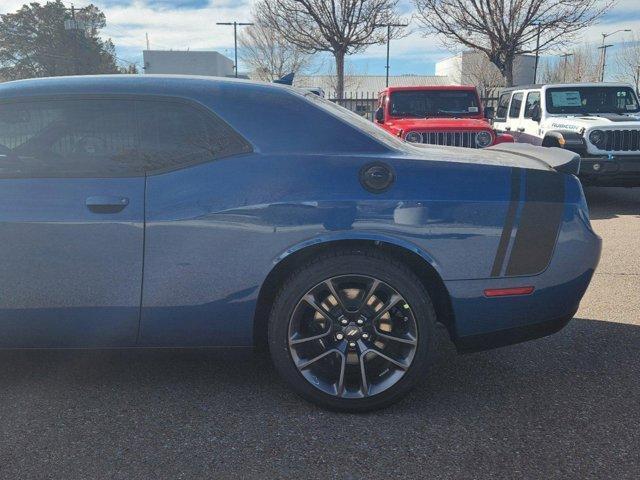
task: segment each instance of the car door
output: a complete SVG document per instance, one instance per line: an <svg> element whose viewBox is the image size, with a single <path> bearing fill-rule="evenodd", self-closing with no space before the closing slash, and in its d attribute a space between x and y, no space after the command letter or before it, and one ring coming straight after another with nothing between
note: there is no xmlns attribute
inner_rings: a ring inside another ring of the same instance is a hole
<svg viewBox="0 0 640 480"><path fill-rule="evenodd" d="M540 134L540 125L539 120L535 120L533 119L535 111L540 109L540 105L541 95L539 90L533 90L526 93L525 105L521 115L520 126L521 130L519 138L519 142L530 143L536 145L541 145L542 141Z"/></svg>
<svg viewBox="0 0 640 480"><path fill-rule="evenodd" d="M499 98L497 107L494 118L492 124L495 130L499 132L510 132L511 127L508 123L507 114L508 113L511 96L511 92L506 92L501 94Z"/></svg>
<svg viewBox="0 0 640 480"><path fill-rule="evenodd" d="M134 345L138 332L142 274L144 214L144 175L135 169L134 161L137 132L132 100L70 97L0 101L0 266L0 347L57 347Z"/></svg>
<svg viewBox="0 0 640 480"><path fill-rule="evenodd" d="M521 133L523 132L523 128L521 125L521 118L520 118L522 107L522 103L524 92L519 91L513 93L511 100L510 105L508 112L508 124L510 127L509 133L513 136L515 142L520 142Z"/></svg>

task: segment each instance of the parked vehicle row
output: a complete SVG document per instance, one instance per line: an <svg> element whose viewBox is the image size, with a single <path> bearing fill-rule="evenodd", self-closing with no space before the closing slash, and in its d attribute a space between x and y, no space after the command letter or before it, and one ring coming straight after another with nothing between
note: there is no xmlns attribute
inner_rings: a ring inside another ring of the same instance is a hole
<svg viewBox="0 0 640 480"><path fill-rule="evenodd" d="M539 337L560 330L573 316L597 266L602 242L591 228L584 196L577 177L577 155L562 149L506 144L481 149L429 148L393 137L363 118L315 95L288 87L228 79L120 75L29 80L0 84L0 266L0 346L7 348L268 346L274 365L291 388L305 398L330 408L359 411L382 407L402 398L424 375L434 346L435 323L443 324L460 351L485 349Z"/></svg>
<svg viewBox="0 0 640 480"><path fill-rule="evenodd" d="M537 145L558 147L578 153L581 157L580 178L586 184L618 186L640 186L640 105L633 89L630 85L615 83L583 83L577 84L541 85L518 87L502 92L493 124L496 129L510 133L515 141Z"/></svg>
<svg viewBox="0 0 640 480"><path fill-rule="evenodd" d="M640 105L632 86L618 83L583 83L575 84L534 85L510 88L501 93L495 115L492 108L483 108L475 88L471 86L390 87L380 92L374 121L391 134L412 143L478 148L509 142L528 143L538 146L559 148L580 154L581 164L578 175L584 184L616 186L640 186Z"/></svg>

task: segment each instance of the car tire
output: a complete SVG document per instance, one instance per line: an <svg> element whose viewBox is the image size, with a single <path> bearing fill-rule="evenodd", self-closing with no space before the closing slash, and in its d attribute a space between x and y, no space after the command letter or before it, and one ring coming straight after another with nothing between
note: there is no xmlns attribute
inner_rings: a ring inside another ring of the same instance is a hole
<svg viewBox="0 0 640 480"><path fill-rule="evenodd" d="M429 295L416 275L405 265L386 253L371 249L341 249L321 254L294 271L283 284L274 301L268 324L268 345L275 368L292 390L305 399L331 410L358 412L370 411L391 405L403 397L425 376L434 346L436 315ZM307 301L323 306L318 310Z"/></svg>

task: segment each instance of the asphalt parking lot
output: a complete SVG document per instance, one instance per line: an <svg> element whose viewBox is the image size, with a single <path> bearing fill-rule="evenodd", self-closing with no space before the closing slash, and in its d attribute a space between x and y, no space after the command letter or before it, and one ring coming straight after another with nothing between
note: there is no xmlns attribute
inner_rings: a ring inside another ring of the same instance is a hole
<svg viewBox="0 0 640 480"><path fill-rule="evenodd" d="M636 189L591 189L587 191L594 227L605 240L601 265L576 317L565 330L549 338L488 352L457 356L444 337L430 376L408 399L384 411L367 415L331 414L299 400L280 383L269 364L260 357L237 351L16 351L0 353L0 479L151 478L332 478L347 479L402 478L534 478L538 479L567 478L638 478L640 467L640 188Z"/></svg>

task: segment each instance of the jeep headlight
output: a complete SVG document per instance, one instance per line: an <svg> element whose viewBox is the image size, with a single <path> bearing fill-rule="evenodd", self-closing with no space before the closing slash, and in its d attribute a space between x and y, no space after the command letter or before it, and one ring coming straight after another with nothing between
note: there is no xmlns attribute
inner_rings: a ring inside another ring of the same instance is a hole
<svg viewBox="0 0 640 480"><path fill-rule="evenodd" d="M476 134L476 143L477 147L481 148L485 148L491 144L493 139L491 133L487 131L481 131Z"/></svg>
<svg viewBox="0 0 640 480"><path fill-rule="evenodd" d="M405 140L409 142L416 143L421 143L422 141L422 135L418 132L408 132L405 137Z"/></svg>
<svg viewBox="0 0 640 480"><path fill-rule="evenodd" d="M595 146L600 149L605 146L606 138L605 132L601 130L594 130L590 132L589 137L589 141Z"/></svg>

